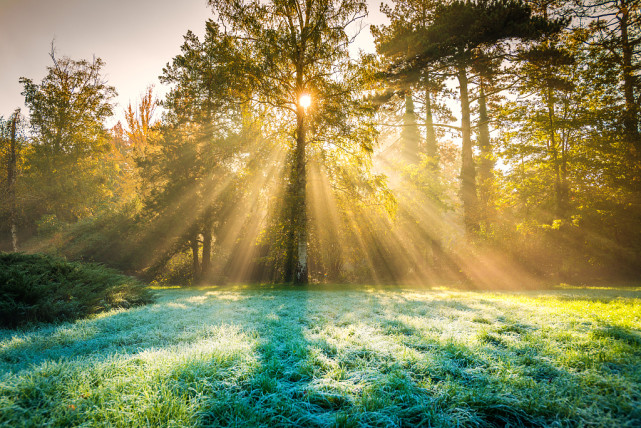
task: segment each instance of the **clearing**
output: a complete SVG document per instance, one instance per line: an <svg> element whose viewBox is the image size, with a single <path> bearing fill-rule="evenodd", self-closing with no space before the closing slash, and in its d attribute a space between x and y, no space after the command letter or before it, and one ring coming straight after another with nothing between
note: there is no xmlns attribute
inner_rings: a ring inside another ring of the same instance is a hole
<svg viewBox="0 0 641 428"><path fill-rule="evenodd" d="M156 303L144 307L115 310L89 319L22 331L0 330L0 425L17 426L65 425L154 426L485 426L554 425L641 426L641 289L562 289L538 292L475 292L367 287L262 287L250 287L161 289Z"/></svg>

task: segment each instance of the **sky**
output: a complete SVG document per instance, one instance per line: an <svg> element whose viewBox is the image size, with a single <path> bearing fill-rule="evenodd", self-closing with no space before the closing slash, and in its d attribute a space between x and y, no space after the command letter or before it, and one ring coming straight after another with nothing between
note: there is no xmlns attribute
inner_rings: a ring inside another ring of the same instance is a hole
<svg viewBox="0 0 641 428"><path fill-rule="evenodd" d="M0 0L0 116L8 116L19 106L26 115L19 77L28 77L38 84L46 74L46 67L52 63L49 54L53 40L58 57L67 56L73 59L91 59L94 55L106 62L103 72L109 84L115 87L119 95L116 99L115 117L110 122L122 119L124 108L131 102L135 104L148 86L152 83L160 95L166 92L158 80L163 68L175 55L179 54L184 34L190 29L199 36L203 34L205 21L213 15L205 0ZM364 27L356 41L356 47L370 52L374 50L373 43L368 27L370 23L379 24L385 21L379 10L380 0L368 0L370 14L363 22Z"/></svg>

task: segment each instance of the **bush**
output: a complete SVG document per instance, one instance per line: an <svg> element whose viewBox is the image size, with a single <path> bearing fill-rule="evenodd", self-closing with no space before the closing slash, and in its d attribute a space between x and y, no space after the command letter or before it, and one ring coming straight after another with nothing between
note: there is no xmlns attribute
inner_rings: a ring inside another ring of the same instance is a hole
<svg viewBox="0 0 641 428"><path fill-rule="evenodd" d="M113 308L123 308L150 303L154 297L144 284L133 278L121 274L116 271L97 264L87 264L76 262L68 262L63 259L40 254L0 253L0 327L16 327L27 323L72 320Z"/></svg>

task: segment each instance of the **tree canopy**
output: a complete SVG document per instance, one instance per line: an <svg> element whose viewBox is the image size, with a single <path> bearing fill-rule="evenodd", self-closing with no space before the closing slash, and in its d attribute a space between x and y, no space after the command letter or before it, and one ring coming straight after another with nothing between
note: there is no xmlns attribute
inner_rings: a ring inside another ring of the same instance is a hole
<svg viewBox="0 0 641 428"><path fill-rule="evenodd" d="M75 258L102 262L158 281L204 283L229 281L431 283L442 281L470 281L490 285L511 283L516 278L554 279L635 277L641 265L641 176L639 52L639 7L635 1L582 1L464 0L450 1L396 0L380 7L390 23L371 28L377 53L356 53L351 49L368 13L365 0L209 0L213 16L203 23L204 34L188 31L179 52L159 73L166 92L146 88L139 101L121 111L114 106L115 89L106 82L102 59L77 60L51 53L51 64L41 82L22 77L28 116L8 111L0 120L2 209L0 213L0 246L4 249L46 250ZM124 119L113 127L114 113Z"/></svg>

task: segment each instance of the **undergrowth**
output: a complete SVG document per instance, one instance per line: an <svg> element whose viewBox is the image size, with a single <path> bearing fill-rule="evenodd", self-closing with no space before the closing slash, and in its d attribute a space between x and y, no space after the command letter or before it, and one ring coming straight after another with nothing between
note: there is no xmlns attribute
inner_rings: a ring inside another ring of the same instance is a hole
<svg viewBox="0 0 641 428"><path fill-rule="evenodd" d="M29 323L48 322L77 319L112 308L127 307L148 303L152 300L152 295L145 285L132 278L100 265L67 261L63 259L40 254L0 253L0 327L15 327Z"/></svg>

